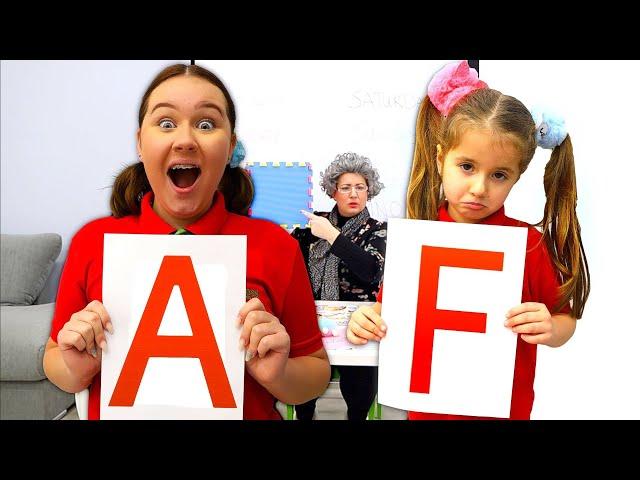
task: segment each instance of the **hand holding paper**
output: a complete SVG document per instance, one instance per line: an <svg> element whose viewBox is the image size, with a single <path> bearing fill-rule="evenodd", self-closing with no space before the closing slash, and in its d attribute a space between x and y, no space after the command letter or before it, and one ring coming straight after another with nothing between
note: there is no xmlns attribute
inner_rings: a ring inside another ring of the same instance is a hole
<svg viewBox="0 0 640 480"><path fill-rule="evenodd" d="M527 302L519 305L509 310L506 315L505 327L511 328L513 332L521 334L521 337L525 342L533 344L547 344L553 336L553 326L552 317L545 304L532 302Z"/></svg>
<svg viewBox="0 0 640 480"><path fill-rule="evenodd" d="M347 339L352 343L356 345L366 344L370 340L380 341L386 334L386 326L380 316L380 312L381 304L377 303L371 307L367 306L361 307L353 313L348 324L347 335Z"/></svg>
<svg viewBox="0 0 640 480"><path fill-rule="evenodd" d="M70 319L63 327L58 334L57 341L63 359L67 367L73 375L79 378L92 378L101 368L102 351L107 348L106 338L104 330L114 333L110 317L102 303L94 299L84 309L73 314Z"/></svg>
<svg viewBox="0 0 640 480"><path fill-rule="evenodd" d="M261 301L257 298L252 298L241 308L237 319L242 328L239 343L239 347L246 350L245 358L247 371L261 384L268 384L277 381L283 377L286 364L289 356L290 344L290 338L285 328L275 316L267 312Z"/></svg>

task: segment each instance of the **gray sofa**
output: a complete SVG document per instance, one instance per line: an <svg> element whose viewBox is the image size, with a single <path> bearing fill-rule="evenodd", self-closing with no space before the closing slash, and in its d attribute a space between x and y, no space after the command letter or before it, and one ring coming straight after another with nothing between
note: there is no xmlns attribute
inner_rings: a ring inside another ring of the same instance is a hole
<svg viewBox="0 0 640 480"><path fill-rule="evenodd" d="M0 269L0 351L1 358L0 371L0 419L58 419L74 402L74 396L59 389L46 378L43 368L44 348L49 336L54 307L54 303L45 303L51 299L41 295L61 250L61 237L56 234L16 235L2 234L0 241L1 258Z"/></svg>

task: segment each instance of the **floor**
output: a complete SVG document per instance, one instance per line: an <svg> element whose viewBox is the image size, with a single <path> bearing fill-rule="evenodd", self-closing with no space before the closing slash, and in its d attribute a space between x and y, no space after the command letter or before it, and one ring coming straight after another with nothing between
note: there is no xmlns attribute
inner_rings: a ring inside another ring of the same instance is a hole
<svg viewBox="0 0 640 480"><path fill-rule="evenodd" d="M341 420L346 419L346 406L337 386L332 384L327 390L326 394L317 401L316 414L318 420ZM386 406L382 406L382 420L402 420L406 419L406 412L401 410ZM69 410L62 420L78 420L78 415L74 404ZM277 407L281 414L286 418L286 406L278 402Z"/></svg>

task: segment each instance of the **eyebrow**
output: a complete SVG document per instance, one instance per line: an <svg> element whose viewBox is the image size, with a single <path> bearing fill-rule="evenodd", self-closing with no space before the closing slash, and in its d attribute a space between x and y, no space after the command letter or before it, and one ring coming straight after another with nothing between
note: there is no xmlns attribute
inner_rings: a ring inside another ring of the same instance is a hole
<svg viewBox="0 0 640 480"><path fill-rule="evenodd" d="M469 162L474 164L477 163L474 159L463 156L461 156L456 158L457 161L464 161ZM498 170L503 170L511 174L514 174L515 172L512 168L505 166L501 166L503 167L497 167Z"/></svg>
<svg viewBox="0 0 640 480"><path fill-rule="evenodd" d="M216 104L209 101L202 101L196 105L196 109L207 108L211 108L216 110L224 117L225 115L222 109ZM162 102L155 105L151 111L152 114L156 109L163 107L169 108L177 110L176 106L170 103Z"/></svg>
<svg viewBox="0 0 640 480"><path fill-rule="evenodd" d="M205 108L211 108L217 110L224 118L225 114L221 108L216 104L212 102L208 101L203 101L196 105L196 109Z"/></svg>

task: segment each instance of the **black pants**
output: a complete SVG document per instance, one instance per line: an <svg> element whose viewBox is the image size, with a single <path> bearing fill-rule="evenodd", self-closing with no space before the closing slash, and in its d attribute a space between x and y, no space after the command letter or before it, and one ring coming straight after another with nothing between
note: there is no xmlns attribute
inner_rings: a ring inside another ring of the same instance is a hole
<svg viewBox="0 0 640 480"><path fill-rule="evenodd" d="M342 395L345 400L347 407L347 418L350 420L365 420L371 405L377 393L378 368L366 366L334 366L338 371L340 375L339 382ZM311 420L314 414L317 398L302 404L295 406L296 413L298 420Z"/></svg>

